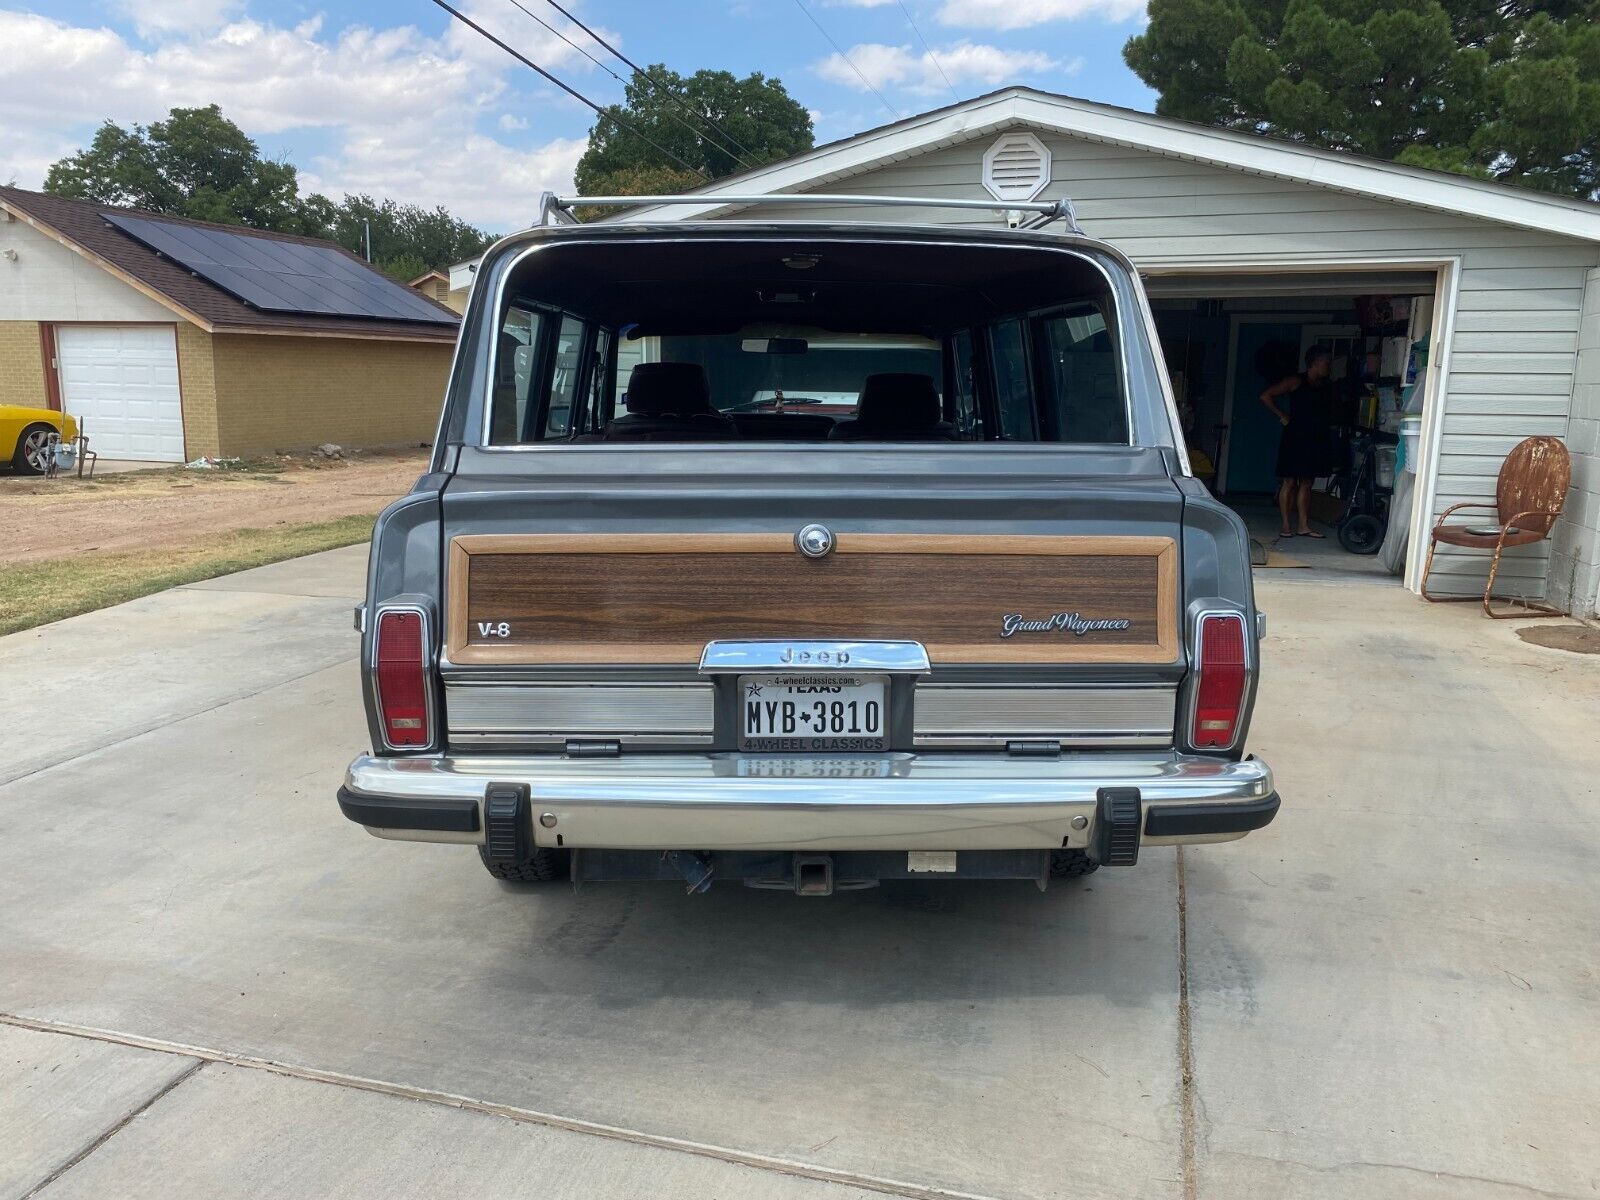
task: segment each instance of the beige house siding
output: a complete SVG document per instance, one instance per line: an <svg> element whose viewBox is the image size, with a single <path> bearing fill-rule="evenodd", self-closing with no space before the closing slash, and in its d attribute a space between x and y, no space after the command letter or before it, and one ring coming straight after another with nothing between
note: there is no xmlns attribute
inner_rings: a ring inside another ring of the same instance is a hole
<svg viewBox="0 0 1600 1200"><path fill-rule="evenodd" d="M47 396L40 337L40 325L37 321L0 320L0 403L37 407L47 407Z"/></svg>
<svg viewBox="0 0 1600 1200"><path fill-rule="evenodd" d="M1461 258L1455 333L1449 372L1442 386L1443 416L1435 512L1455 502L1491 498L1500 461L1519 439L1534 434L1566 435L1586 277L1600 262L1600 249L1590 243L1348 194L1036 129L1052 154L1051 182L1039 199L1071 196L1086 233L1113 242L1142 268L1263 266L1287 260L1346 264L1400 258ZM999 134L993 131L874 170L816 183L814 191L991 199L981 185L982 155ZM763 206L761 216L780 219L906 221L994 225L996 214L967 210L842 208ZM1482 587L1487 555L1441 552L1435 568L1440 590L1467 593ZM1511 587L1538 595L1544 586L1549 542L1509 554L1501 573Z"/></svg>
<svg viewBox="0 0 1600 1200"><path fill-rule="evenodd" d="M211 338L217 435L221 455L244 455L332 442L359 447L431 442L435 434L453 347L450 343L412 343L372 340L219 334Z"/></svg>
<svg viewBox="0 0 1600 1200"><path fill-rule="evenodd" d="M222 454L218 434L215 367L213 357L213 336L186 321L176 325L176 338L186 458L191 461L200 457L218 457Z"/></svg>

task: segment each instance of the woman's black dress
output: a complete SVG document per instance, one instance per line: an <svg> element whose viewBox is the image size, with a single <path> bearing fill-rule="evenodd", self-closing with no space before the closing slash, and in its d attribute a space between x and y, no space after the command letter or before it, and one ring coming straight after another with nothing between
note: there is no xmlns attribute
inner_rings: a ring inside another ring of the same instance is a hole
<svg viewBox="0 0 1600 1200"><path fill-rule="evenodd" d="M1332 435L1333 385L1331 378L1313 382L1302 372L1299 388L1278 397L1279 406L1287 409L1288 423L1283 429L1277 456L1276 473L1280 479L1307 479L1331 474L1335 466Z"/></svg>

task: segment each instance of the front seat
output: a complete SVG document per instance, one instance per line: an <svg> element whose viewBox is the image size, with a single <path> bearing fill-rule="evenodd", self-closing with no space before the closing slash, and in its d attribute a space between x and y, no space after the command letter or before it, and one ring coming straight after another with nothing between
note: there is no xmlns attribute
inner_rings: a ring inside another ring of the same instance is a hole
<svg viewBox="0 0 1600 1200"><path fill-rule="evenodd" d="M940 400L933 378L927 374L887 372L869 375L862 385L855 418L838 422L829 435L832 440L862 441L955 441L955 427L941 419Z"/></svg>
<svg viewBox="0 0 1600 1200"><path fill-rule="evenodd" d="M610 421L603 435L604 441L695 441L728 440L738 438L738 431L732 419L712 409L705 371L697 363L651 362L636 365L631 371L625 397L627 414Z"/></svg>

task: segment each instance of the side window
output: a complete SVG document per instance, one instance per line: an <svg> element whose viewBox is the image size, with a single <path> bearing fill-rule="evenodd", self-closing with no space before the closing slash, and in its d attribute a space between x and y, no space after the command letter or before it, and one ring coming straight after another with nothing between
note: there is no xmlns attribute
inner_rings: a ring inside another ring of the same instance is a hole
<svg viewBox="0 0 1600 1200"><path fill-rule="evenodd" d="M507 312L498 337L492 405L491 440L492 444L513 444L521 440L521 432L527 425L533 379L537 378L537 358L546 318L539 311L512 306Z"/></svg>
<svg viewBox="0 0 1600 1200"><path fill-rule="evenodd" d="M977 404L975 384L973 338L970 330L962 330L950 339L950 365L953 375L949 386L954 405L954 415L958 436L963 440L981 440L983 436L983 421Z"/></svg>
<svg viewBox="0 0 1600 1200"><path fill-rule="evenodd" d="M585 328L584 322L567 315L561 321L554 351L554 363L549 392L549 401L543 433L545 439L565 438L570 433L579 380Z"/></svg>
<svg viewBox="0 0 1600 1200"><path fill-rule="evenodd" d="M1111 334L1103 312L1098 306L1084 305L1039 319L1037 326L1046 362L1051 392L1043 417L1053 441L1083 443L1125 443L1128 439L1126 406Z"/></svg>
<svg viewBox="0 0 1600 1200"><path fill-rule="evenodd" d="M999 323L991 329L991 347L1001 439L1031 442L1037 439L1031 373L1023 321L1017 319Z"/></svg>

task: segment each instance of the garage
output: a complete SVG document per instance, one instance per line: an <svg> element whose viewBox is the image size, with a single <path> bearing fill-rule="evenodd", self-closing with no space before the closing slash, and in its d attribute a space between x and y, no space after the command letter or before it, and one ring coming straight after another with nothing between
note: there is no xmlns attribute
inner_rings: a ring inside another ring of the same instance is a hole
<svg viewBox="0 0 1600 1200"><path fill-rule="evenodd" d="M171 325L62 325L55 328L57 369L64 410L75 417L95 452L105 458L165 462L183 462L185 450L175 331Z"/></svg>
<svg viewBox="0 0 1600 1200"><path fill-rule="evenodd" d="M702 188L707 203L646 207L614 220L750 219L750 208L712 196L812 192L813 204L763 204L762 220L937 222L954 228L1027 218L958 207L894 207L894 199L1069 201L1074 218L1048 227L1109 242L1129 257L1145 279L1171 375L1186 401L1189 447L1210 466L1210 486L1243 516L1260 544L1257 567L1314 567L1420 592L1427 540L1438 517L1461 504L1493 505L1500 470L1515 447L1534 435L1565 440L1574 484L1548 538L1505 550L1496 578L1504 595L1547 600L1582 616L1596 611L1600 586L1600 209L1584 201L1186 122L1022 87L1009 87L836 141ZM1303 366L1305 353L1320 345L1334 359L1336 400L1347 409L1337 463L1316 478L1309 526L1321 538L1280 539L1274 493L1282 432L1260 393ZM1490 554L1443 545L1428 579L1429 593L1467 599L1484 593ZM1366 517L1360 555L1341 548L1338 537L1361 465L1384 493L1356 500ZM823 199L843 194L889 198L877 212Z"/></svg>
<svg viewBox="0 0 1600 1200"><path fill-rule="evenodd" d="M1423 427L1437 409L1432 349L1439 341L1441 270L1398 263L1387 270L1147 273L1147 288L1195 473L1247 522L1258 567L1309 568L1351 576L1397 576L1409 565L1408 546L1428 535L1416 518L1425 508L1414 503ZM1306 502L1309 534L1302 531L1296 495L1280 498L1277 456L1281 434L1278 420L1262 399L1263 392L1302 372L1317 355L1328 355L1329 435L1325 467L1313 480Z"/></svg>
<svg viewBox="0 0 1600 1200"><path fill-rule="evenodd" d="M63 411L73 417L98 459L170 463L259 456L332 442L349 447L415 446L433 438L459 320L457 312L388 277L330 241L143 212L0 185L0 405Z"/></svg>

